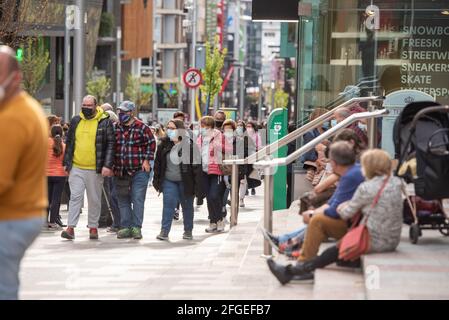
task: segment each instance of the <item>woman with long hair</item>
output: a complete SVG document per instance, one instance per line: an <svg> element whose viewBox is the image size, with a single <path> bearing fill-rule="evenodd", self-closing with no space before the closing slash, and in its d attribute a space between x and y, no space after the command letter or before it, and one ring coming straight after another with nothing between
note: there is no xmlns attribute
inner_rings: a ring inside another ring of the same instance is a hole
<svg viewBox="0 0 449 320"><path fill-rule="evenodd" d="M65 183L67 178L67 174L64 169L63 164L63 160L65 149L65 144L63 141L63 128L58 124L51 126L48 147L48 160L47 167L48 189L48 201L49 205L48 210L47 224L48 230L61 230L64 225L61 220L59 214L61 201L61 197L63 192Z"/></svg>

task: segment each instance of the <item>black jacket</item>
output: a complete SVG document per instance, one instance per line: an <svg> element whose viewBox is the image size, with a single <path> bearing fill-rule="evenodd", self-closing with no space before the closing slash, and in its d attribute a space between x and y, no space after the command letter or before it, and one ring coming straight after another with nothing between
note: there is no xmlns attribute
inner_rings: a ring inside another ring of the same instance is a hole
<svg viewBox="0 0 449 320"><path fill-rule="evenodd" d="M181 147L178 154L181 159L180 168L182 180L184 187L184 192L186 196L195 196L199 198L204 198L205 194L205 191L202 184L202 178L201 155L199 149L190 137L185 137L181 143ZM152 184L156 191L162 192L162 184L164 180L167 166L167 154L172 150L174 143L166 137L165 137L160 140L156 154L154 166L154 175ZM182 154L182 150L189 150L185 148L190 148L190 154Z"/></svg>
<svg viewBox="0 0 449 320"><path fill-rule="evenodd" d="M109 115L105 114L99 121L97 129L95 145L96 147L96 172L101 173L102 168L105 167L111 169L113 168L114 155L115 137L112 121L109 119ZM82 118L78 115L72 118L66 140L66 147L63 164L70 171L73 165L74 152L75 148L75 137L76 129Z"/></svg>

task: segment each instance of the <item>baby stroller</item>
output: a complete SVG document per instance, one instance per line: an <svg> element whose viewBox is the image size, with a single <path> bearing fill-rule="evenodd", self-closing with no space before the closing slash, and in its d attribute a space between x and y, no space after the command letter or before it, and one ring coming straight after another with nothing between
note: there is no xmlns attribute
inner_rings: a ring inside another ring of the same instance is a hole
<svg viewBox="0 0 449 320"><path fill-rule="evenodd" d="M412 243L416 244L424 229L438 230L445 236L449 236L449 221L442 204L442 199L449 198L449 106L444 106L432 101L414 102L406 106L396 120L393 131L393 138L395 146L395 158L399 158L396 174L407 183L413 183L416 196L409 196L405 184L403 189L406 197L404 208L404 223L409 224L410 228L409 236Z"/></svg>

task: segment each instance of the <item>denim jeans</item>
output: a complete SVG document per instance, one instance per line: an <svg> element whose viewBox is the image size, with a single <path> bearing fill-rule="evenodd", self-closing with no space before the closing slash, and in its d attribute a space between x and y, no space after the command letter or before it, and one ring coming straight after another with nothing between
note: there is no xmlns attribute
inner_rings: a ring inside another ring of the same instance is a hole
<svg viewBox="0 0 449 320"><path fill-rule="evenodd" d="M225 185L221 176L215 175L209 175L203 171L203 186L207 191L206 196L209 215L209 219L211 223L216 223L223 218L223 200L225 189Z"/></svg>
<svg viewBox="0 0 449 320"><path fill-rule="evenodd" d="M303 241L304 240L307 228L307 225L303 225L305 226L302 226L298 229L290 233L285 234L278 236L279 243L283 243L289 241L287 240L295 238L299 237L302 237Z"/></svg>
<svg viewBox="0 0 449 320"><path fill-rule="evenodd" d="M190 233L193 229L193 219L194 213L193 204L194 196L185 196L184 191L184 186L182 181L176 182L165 179L162 184L163 202L162 225L162 229L168 233L170 231L174 213L177 203L181 204L183 212L184 231L189 231Z"/></svg>
<svg viewBox="0 0 449 320"><path fill-rule="evenodd" d="M139 171L132 176L126 175L122 177L115 177L114 180L116 187L121 219L121 228L137 227L141 229L144 215L144 206L150 173L143 171Z"/></svg>
<svg viewBox="0 0 449 320"><path fill-rule="evenodd" d="M20 264L25 252L39 234L42 226L44 222L44 218L34 218L30 219L5 221L0 222L0 300L18 300L19 280L19 275Z"/></svg>

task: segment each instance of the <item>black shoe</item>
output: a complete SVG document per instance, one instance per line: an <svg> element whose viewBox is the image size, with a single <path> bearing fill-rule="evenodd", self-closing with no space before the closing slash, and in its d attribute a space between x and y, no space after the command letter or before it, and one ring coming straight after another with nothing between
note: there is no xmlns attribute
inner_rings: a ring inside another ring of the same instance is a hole
<svg viewBox="0 0 449 320"><path fill-rule="evenodd" d="M66 225L61 221L60 217L58 217L55 222L55 223L61 227L67 227L67 225Z"/></svg>
<svg viewBox="0 0 449 320"><path fill-rule="evenodd" d="M252 196L256 195L256 193L255 189L253 189L252 188L251 193Z"/></svg>
<svg viewBox="0 0 449 320"><path fill-rule="evenodd" d="M267 231L263 228L261 228L262 233L264 237L270 244L273 248L279 252L280 252L279 246L279 242L278 238L273 235Z"/></svg>
<svg viewBox="0 0 449 320"><path fill-rule="evenodd" d="M280 264L278 264L271 258L266 261L270 270L277 279L283 285L289 282L293 279L293 275L292 274L288 272L288 266L284 266Z"/></svg>
<svg viewBox="0 0 449 320"><path fill-rule="evenodd" d="M249 191L247 190L245 194L247 197L249 195Z"/></svg>
<svg viewBox="0 0 449 320"><path fill-rule="evenodd" d="M354 268L361 268L361 262L359 258L358 260L354 261L349 261L337 260L336 265L341 267Z"/></svg>
<svg viewBox="0 0 449 320"><path fill-rule="evenodd" d="M294 265L288 265L287 268L288 273L289 273L294 276L304 276L313 272L314 270L310 262L298 262Z"/></svg>

